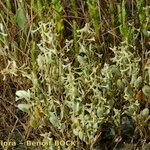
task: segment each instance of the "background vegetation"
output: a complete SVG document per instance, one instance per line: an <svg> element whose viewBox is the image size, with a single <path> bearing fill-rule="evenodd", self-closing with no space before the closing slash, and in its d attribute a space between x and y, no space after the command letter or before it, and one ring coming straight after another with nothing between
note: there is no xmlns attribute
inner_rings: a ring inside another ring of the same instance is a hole
<svg viewBox="0 0 150 150"><path fill-rule="evenodd" d="M17 143L29 140L39 140L43 141L60 140L72 140L77 144L67 147L56 147L52 145L49 147L43 147L40 149L69 149L89 149L94 150L109 149L138 149L145 150L150 148L150 118L149 114L150 102L150 4L149 0L50 0L20 0L16 1L6 0L0 0L0 110L0 140L8 141L14 139ZM17 144L18 146L4 149L38 149L34 147L28 147Z"/></svg>

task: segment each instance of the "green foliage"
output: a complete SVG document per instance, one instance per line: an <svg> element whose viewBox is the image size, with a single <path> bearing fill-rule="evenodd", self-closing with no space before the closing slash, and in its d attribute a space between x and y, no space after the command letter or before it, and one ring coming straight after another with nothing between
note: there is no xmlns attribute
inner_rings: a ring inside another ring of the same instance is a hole
<svg viewBox="0 0 150 150"><path fill-rule="evenodd" d="M139 121L143 126L148 125L144 122L149 118L149 109L148 109L150 97L150 63L149 59L150 53L148 48L149 43L145 41L149 38L149 7L145 5L144 0L139 0L135 5L137 12L134 17L136 18L135 22L128 17L128 10L126 9L127 1L123 1L116 3L110 0L107 6L109 13L100 8L98 1L89 0L81 4L87 6L87 10L82 8L78 8L79 2L71 0L69 6L72 6L72 10L69 10L73 16L68 16L68 21L64 16L65 11L63 2L56 0L48 1L34 0L30 2L24 1L19 2L17 8L9 1L6 2L7 9L11 10L16 9L15 13L11 15L16 17L16 24L14 27L15 32L9 33L10 28L5 20L7 17L5 10L1 16L0 29L0 59L5 67L0 72L3 76L3 80L7 81L8 75L16 80L15 84L18 84L16 91L16 100L18 108L29 115L29 125L33 128L42 129L46 126L50 127L49 133L42 133L43 141L52 140L52 136L56 138L61 137L64 139L70 139L77 142L78 148L82 142L86 143L87 147L93 149L93 145L97 142L97 137L103 130L103 124L108 122L113 125L111 132L113 138L117 138L121 131L122 119L122 115L129 115L138 125ZM83 27L80 25L78 9L87 14L89 21L85 23ZM19 51L18 60L14 59L14 55L15 51ZM104 41L104 43L97 43L97 36ZM65 21L70 25L72 29L65 28ZM69 40L64 35L70 30ZM99 53L99 48L104 47L105 44L106 49ZM113 34L115 42L111 40L110 34ZM135 130L144 130L137 126ZM18 31L14 37L11 35ZM143 133L142 138L146 138ZM74 149L72 145L69 149ZM51 149L54 149L52 145Z"/></svg>
<svg viewBox="0 0 150 150"><path fill-rule="evenodd" d="M22 8L18 8L17 12L16 13L16 22L21 29L23 29L24 28L27 21L24 10Z"/></svg>
<svg viewBox="0 0 150 150"><path fill-rule="evenodd" d="M142 88L142 90L145 95L150 97L150 86L146 85Z"/></svg>
<svg viewBox="0 0 150 150"><path fill-rule="evenodd" d="M63 29L64 28L63 23L63 19L62 15L63 11L63 6L62 8L61 1L59 0L52 0L53 7L54 11L54 15L53 13L56 24L58 33L59 31L60 33Z"/></svg>
<svg viewBox="0 0 150 150"><path fill-rule="evenodd" d="M122 36L122 41L129 43L131 42L133 35L134 30L131 30L131 27L127 21L127 14L125 6L126 2L125 4L125 0L123 0L121 4L118 4L118 17L120 25L119 27L121 36Z"/></svg>
<svg viewBox="0 0 150 150"><path fill-rule="evenodd" d="M24 112L28 112L29 110L32 106L33 105L27 104L18 104L18 108L22 111Z"/></svg>
<svg viewBox="0 0 150 150"><path fill-rule="evenodd" d="M92 23L96 32L98 32L100 28L100 22L99 17L100 19L99 13L99 9L97 1L89 0L87 1L89 12L89 14L92 21Z"/></svg>
<svg viewBox="0 0 150 150"><path fill-rule="evenodd" d="M148 118L149 114L149 110L150 109L146 108L145 109L141 111L140 115L141 119L145 119Z"/></svg>

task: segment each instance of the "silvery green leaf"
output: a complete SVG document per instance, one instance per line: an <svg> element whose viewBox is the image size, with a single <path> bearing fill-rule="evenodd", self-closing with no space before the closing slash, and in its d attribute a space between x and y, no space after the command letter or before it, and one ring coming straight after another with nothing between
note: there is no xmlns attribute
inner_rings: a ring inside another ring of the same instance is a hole
<svg viewBox="0 0 150 150"><path fill-rule="evenodd" d="M118 79L117 82L117 88L118 86L119 90L123 90L125 87L124 81L123 83L121 79Z"/></svg>
<svg viewBox="0 0 150 150"><path fill-rule="evenodd" d="M125 92L124 98L128 100L132 98L134 96L134 92L132 87L130 85L127 87L125 87L124 94Z"/></svg>
<svg viewBox="0 0 150 150"><path fill-rule="evenodd" d="M86 63L85 58L79 55L78 54L77 60L78 58L78 62L82 65L84 65Z"/></svg>
<svg viewBox="0 0 150 150"><path fill-rule="evenodd" d="M138 111L140 105L138 101L135 101L135 102L131 104L131 105L127 107L127 112L125 112L129 115L134 115L134 113Z"/></svg>
<svg viewBox="0 0 150 150"><path fill-rule="evenodd" d="M28 112L29 110L32 106L31 104L18 104L18 108L22 111L24 112Z"/></svg>
<svg viewBox="0 0 150 150"><path fill-rule="evenodd" d="M143 77L139 76L134 83L135 88L140 88L142 84L142 78Z"/></svg>
<svg viewBox="0 0 150 150"><path fill-rule="evenodd" d="M150 38L150 31L146 31L144 28L143 33L147 38Z"/></svg>
<svg viewBox="0 0 150 150"><path fill-rule="evenodd" d="M60 126L59 125L59 121L56 115L52 112L50 112L50 114L49 119L53 126L59 128Z"/></svg>
<svg viewBox="0 0 150 150"><path fill-rule="evenodd" d="M150 109L146 108L142 110L140 114L141 117L143 118L147 118L149 115L149 110Z"/></svg>
<svg viewBox="0 0 150 150"><path fill-rule="evenodd" d="M79 131L78 135L81 140L83 140L83 138L84 136L82 131Z"/></svg>
<svg viewBox="0 0 150 150"><path fill-rule="evenodd" d="M75 104L74 102L73 109L76 115L79 111L80 109L80 107L79 102L76 102Z"/></svg>
<svg viewBox="0 0 150 150"><path fill-rule="evenodd" d="M17 12L16 13L16 23L17 23L19 27L23 29L24 28L27 21L27 18L26 18L24 10L22 8L18 8Z"/></svg>
<svg viewBox="0 0 150 150"><path fill-rule="evenodd" d="M129 83L128 80L124 78L123 77L122 81L125 85L126 87Z"/></svg>
<svg viewBox="0 0 150 150"><path fill-rule="evenodd" d="M28 91L20 90L16 92L16 97L17 95L16 100L16 101L20 99L24 99L23 98L27 100L29 100L31 96L29 89Z"/></svg>
<svg viewBox="0 0 150 150"><path fill-rule="evenodd" d="M146 85L142 88L142 90L144 94L145 95L150 97L150 86Z"/></svg>
<svg viewBox="0 0 150 150"><path fill-rule="evenodd" d="M74 135L78 136L79 132L79 129L78 128L74 128L73 131Z"/></svg>
<svg viewBox="0 0 150 150"><path fill-rule="evenodd" d="M113 66L111 71L113 76L115 77L119 77L121 74L120 70L118 70L120 69L115 66Z"/></svg>

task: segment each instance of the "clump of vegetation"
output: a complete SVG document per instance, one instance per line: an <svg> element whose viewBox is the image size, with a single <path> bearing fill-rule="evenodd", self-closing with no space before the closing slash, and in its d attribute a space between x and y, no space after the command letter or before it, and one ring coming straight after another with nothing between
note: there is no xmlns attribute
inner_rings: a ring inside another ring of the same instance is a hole
<svg viewBox="0 0 150 150"><path fill-rule="evenodd" d="M64 149L129 149L128 147L134 149L138 148L145 149L148 145L150 131L149 127L150 87L150 44L149 40L150 36L150 31L149 5L148 1L141 0L129 1L96 1L86 0L72 1L46 0L45 1L37 0L12 2L8 0L0 2L1 13L0 32L0 70L0 81L1 85L0 97L2 100L0 107L4 107L5 111L16 120L14 126L14 121L4 118L4 122L0 127L4 127L8 120L12 126L11 133L6 130L5 132L9 134L9 138L3 139L8 140L15 136L14 139L24 141L31 139L36 140L37 137L46 142L58 140L70 140L76 143L68 146L45 145L44 149L53 149L57 148ZM9 108L14 108L14 114ZM14 130L17 135L13 135ZM17 125L21 124L22 128ZM10 104L12 106L7 109Z"/></svg>

